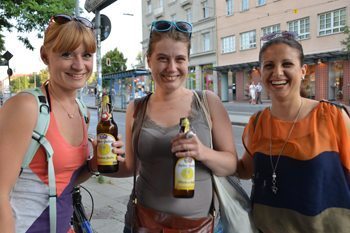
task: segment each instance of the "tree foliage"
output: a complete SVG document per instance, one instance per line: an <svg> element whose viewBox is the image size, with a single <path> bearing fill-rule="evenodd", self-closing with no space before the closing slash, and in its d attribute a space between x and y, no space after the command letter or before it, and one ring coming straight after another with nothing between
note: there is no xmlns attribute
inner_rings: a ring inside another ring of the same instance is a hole
<svg viewBox="0 0 350 233"><path fill-rule="evenodd" d="M343 33L347 36L346 37L343 41L341 41L342 46L343 44L345 48L345 52L346 51L350 53L350 30L349 26L345 26Z"/></svg>
<svg viewBox="0 0 350 233"><path fill-rule="evenodd" d="M127 63L127 58L124 58L124 56L122 52L119 52L117 48L114 48L116 49L107 52L102 58L102 74L109 74L127 70L126 61ZM107 65L107 58L110 59L110 66Z"/></svg>
<svg viewBox="0 0 350 233"><path fill-rule="evenodd" d="M0 0L0 52L5 50L4 44L5 38L2 33L5 31L13 32L15 29L19 34L18 39L24 44L26 48L32 50L34 49L28 38L28 33L35 31L38 31L38 38L41 38L43 33L47 26L51 16L59 13L63 13L71 15L74 14L75 0L4 0Z"/></svg>

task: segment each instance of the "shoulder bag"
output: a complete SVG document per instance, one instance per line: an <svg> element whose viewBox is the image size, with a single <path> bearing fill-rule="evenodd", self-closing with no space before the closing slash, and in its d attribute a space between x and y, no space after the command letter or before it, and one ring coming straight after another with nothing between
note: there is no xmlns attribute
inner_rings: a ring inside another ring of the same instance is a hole
<svg viewBox="0 0 350 233"><path fill-rule="evenodd" d="M220 219L221 219L224 229L224 233L257 233L258 231L255 227L251 215L251 202L249 197L245 191L242 187L239 179L235 176L219 177L213 174L214 188L219 200ZM207 102L206 91L199 92L193 91L204 113L210 129L210 137L212 140L212 123L210 115L209 107ZM211 148L213 148L212 141L211 139Z"/></svg>

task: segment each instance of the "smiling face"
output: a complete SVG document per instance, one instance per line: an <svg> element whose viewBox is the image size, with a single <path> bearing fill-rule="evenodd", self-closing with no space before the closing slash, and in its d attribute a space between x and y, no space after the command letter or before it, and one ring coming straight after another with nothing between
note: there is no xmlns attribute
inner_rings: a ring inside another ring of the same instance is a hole
<svg viewBox="0 0 350 233"><path fill-rule="evenodd" d="M272 99L279 99L292 98L300 95L301 78L306 74L306 65L301 64L300 54L299 50L288 45L284 43L271 44L271 45L265 49L261 55L261 66L260 70L263 83L265 87L270 94Z"/></svg>
<svg viewBox="0 0 350 233"><path fill-rule="evenodd" d="M69 89L78 89L84 87L85 83L89 78L93 70L93 54L86 51L86 47L82 44L77 48L73 51L69 52L60 52L46 51L43 47L42 52L45 58L45 62L47 63L50 74L50 80L56 84L62 87Z"/></svg>
<svg viewBox="0 0 350 233"><path fill-rule="evenodd" d="M93 55L96 50L96 42L94 32L89 28L77 21L73 20L63 24L55 23L51 23L45 32L44 44L41 48L41 57L45 64L48 65L48 69L50 74L50 82L54 83L64 89L70 90L74 90L82 88L92 72L93 68Z"/></svg>
<svg viewBox="0 0 350 233"><path fill-rule="evenodd" d="M152 49L152 53L148 57L148 64L152 72L152 76L156 84L156 88L161 88L166 91L171 91L177 89L182 86L186 79L188 72L188 66L189 62L188 57L188 47L186 42L179 41L166 37L154 43Z"/></svg>

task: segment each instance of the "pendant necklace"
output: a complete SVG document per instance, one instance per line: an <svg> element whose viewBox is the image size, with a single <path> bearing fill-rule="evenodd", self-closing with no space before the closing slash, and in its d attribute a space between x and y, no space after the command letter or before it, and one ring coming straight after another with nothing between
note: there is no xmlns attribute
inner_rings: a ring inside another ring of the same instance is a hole
<svg viewBox="0 0 350 233"><path fill-rule="evenodd" d="M71 113L68 111L67 110L65 107L59 100L56 96L53 90L51 90L51 92L53 96L59 104L64 110L66 112L69 119L73 119L75 117L77 110L77 109L75 106L74 111L75 112Z"/></svg>
<svg viewBox="0 0 350 233"><path fill-rule="evenodd" d="M271 188L273 193L276 194L278 190L277 183L277 176L276 171L278 164L279 160L291 135L296 123L298 119L302 108L303 102L302 98L301 101L298 111L298 112L295 118L287 136L281 149L278 155L276 162L276 164L273 163L272 154L272 117L271 106L270 109L270 161L272 169L272 184Z"/></svg>

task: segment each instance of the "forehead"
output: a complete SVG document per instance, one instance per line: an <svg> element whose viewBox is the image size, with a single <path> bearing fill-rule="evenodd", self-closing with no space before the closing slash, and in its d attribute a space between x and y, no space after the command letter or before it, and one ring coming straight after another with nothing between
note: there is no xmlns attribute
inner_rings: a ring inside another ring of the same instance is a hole
<svg viewBox="0 0 350 233"><path fill-rule="evenodd" d="M173 55L183 55L187 56L188 52L187 42L177 41L170 38L165 38L155 43L153 48L154 50L154 54L160 54L158 53Z"/></svg>
<svg viewBox="0 0 350 233"><path fill-rule="evenodd" d="M289 46L289 45L282 43L277 43L279 44L274 44L267 48L263 54L262 55L262 59L264 60L269 59L281 59L279 58L287 59L285 58L294 59L298 59L299 57L299 51L295 48Z"/></svg>

